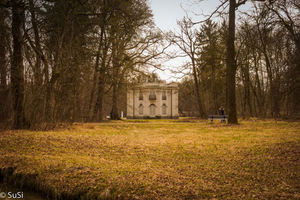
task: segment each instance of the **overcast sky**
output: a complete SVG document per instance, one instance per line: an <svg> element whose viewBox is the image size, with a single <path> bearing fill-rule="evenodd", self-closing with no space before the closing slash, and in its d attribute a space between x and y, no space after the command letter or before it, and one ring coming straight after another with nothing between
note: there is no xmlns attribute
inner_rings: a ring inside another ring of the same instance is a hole
<svg viewBox="0 0 300 200"><path fill-rule="evenodd" d="M196 3L200 0L149 0L150 6L153 12L155 24L163 31L175 30L177 26L177 20L181 20L185 16L188 14L194 21L202 21L205 17L198 14L203 14L208 15L212 13L220 4L220 0L204 0L200 3ZM186 61L181 58L179 59L175 59L170 62L164 64L167 66L175 68L181 65ZM159 74L162 79L168 79L173 75L167 71L165 72L160 72ZM251 5L250 1L245 4L247 5L243 5L238 9L247 10ZM227 7L226 11L229 9ZM187 12L183 11L186 10Z"/></svg>
<svg viewBox="0 0 300 200"><path fill-rule="evenodd" d="M186 10L188 14L196 20L199 19L199 20L204 19L200 16L196 16L192 13L200 14L203 13L208 14L212 12L220 3L219 0L206 0L200 3L194 3L198 1L196 0L150 0L150 5L154 15L154 19L157 26L163 30L173 30L176 26L176 21L181 19L187 14L183 11Z"/></svg>

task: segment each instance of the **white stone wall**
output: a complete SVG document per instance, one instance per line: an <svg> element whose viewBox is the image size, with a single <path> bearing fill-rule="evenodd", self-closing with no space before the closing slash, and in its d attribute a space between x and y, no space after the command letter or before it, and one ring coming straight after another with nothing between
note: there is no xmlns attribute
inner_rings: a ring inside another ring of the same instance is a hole
<svg viewBox="0 0 300 200"><path fill-rule="evenodd" d="M178 85L173 83L174 84L156 83L146 83L128 91L127 96L127 119L134 118L156 118L154 117L161 118L178 118ZM150 115L150 105L155 104L155 115ZM151 91L155 91L156 100L150 100L149 97ZM143 115L139 115L139 107L142 103L143 107ZM166 114L162 114L163 109L162 108L163 104L165 104L167 113ZM143 94L143 100L139 100L139 94L140 90ZM166 93L166 100L162 100L162 96L164 90Z"/></svg>
<svg viewBox="0 0 300 200"><path fill-rule="evenodd" d="M131 116L132 118L133 114L133 97L132 99L133 94L133 90L128 90L127 93L127 116Z"/></svg>

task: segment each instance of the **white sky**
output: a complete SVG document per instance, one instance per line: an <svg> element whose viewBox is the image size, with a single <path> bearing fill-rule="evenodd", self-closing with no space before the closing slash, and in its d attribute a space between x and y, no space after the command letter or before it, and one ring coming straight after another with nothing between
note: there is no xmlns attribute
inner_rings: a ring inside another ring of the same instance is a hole
<svg viewBox="0 0 300 200"><path fill-rule="evenodd" d="M192 13L200 14L202 13L209 14L220 4L219 0L209 0L211 1L205 0L201 3L197 3L197 0L149 0L150 2L150 6L153 12L155 22L159 28L165 31L169 30L173 30L177 25L175 21L180 20L187 15L183 9L185 9L189 15L190 16L194 19L197 20L197 19L201 19L201 16L196 16Z"/></svg>
<svg viewBox="0 0 300 200"><path fill-rule="evenodd" d="M202 0L201 4L198 0L149 0L149 4L153 12L154 17L154 21L159 28L163 31L169 31L169 30L173 31L177 29L177 20L181 20L185 16L187 15L192 18L193 21L200 21L206 18L200 14L210 15L220 4L220 0ZM186 62L186 59L178 58L163 64L167 67L171 67L174 69ZM170 81L175 81L175 79L170 77L174 76L170 71L160 72L157 71L160 77L165 80ZM240 9L246 10L251 7L251 2L247 2L246 5L242 5ZM182 9L184 8L187 12ZM228 11L228 8L225 10Z"/></svg>

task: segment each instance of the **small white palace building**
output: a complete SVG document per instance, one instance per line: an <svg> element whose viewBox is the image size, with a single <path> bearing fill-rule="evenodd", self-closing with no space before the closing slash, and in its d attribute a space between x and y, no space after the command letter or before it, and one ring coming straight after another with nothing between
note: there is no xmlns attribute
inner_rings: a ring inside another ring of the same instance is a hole
<svg viewBox="0 0 300 200"><path fill-rule="evenodd" d="M148 82L132 88L128 91L127 96L127 119L132 119L153 118L178 118L178 86L176 83L172 83L168 84L164 82Z"/></svg>

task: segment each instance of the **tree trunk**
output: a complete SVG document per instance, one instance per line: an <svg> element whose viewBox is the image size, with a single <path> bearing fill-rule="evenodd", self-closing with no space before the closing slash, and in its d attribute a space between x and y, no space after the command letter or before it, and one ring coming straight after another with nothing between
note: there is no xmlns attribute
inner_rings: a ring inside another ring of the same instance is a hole
<svg viewBox="0 0 300 200"><path fill-rule="evenodd" d="M273 90L273 116L276 117L280 117L280 104L281 100L280 87L280 81L279 77L276 77L273 81L273 87L272 92Z"/></svg>
<svg viewBox="0 0 300 200"><path fill-rule="evenodd" d="M244 74L244 111L249 118L249 116L253 117L251 101L250 86L251 88L250 83L251 85L250 81L249 64L249 63L247 60L247 65L246 63L244 70L243 68ZM248 60L248 58L246 59ZM248 106L248 110L247 108Z"/></svg>
<svg viewBox="0 0 300 200"><path fill-rule="evenodd" d="M107 22L108 24L107 18L109 10L107 8L107 4L108 4L107 0L104 0L103 3L101 30L100 34L99 43L98 49L96 57L96 61L94 69L95 69L94 82L93 89L97 89L96 98L96 102L94 106L95 91L92 91L90 103L91 107L90 106L90 111L93 111L92 116L92 121L103 121L103 101L104 97L105 81L105 75L107 64L107 59L109 46L109 42L105 40L106 36ZM101 59L101 65L99 70L100 57Z"/></svg>
<svg viewBox="0 0 300 200"><path fill-rule="evenodd" d="M110 115L111 119L116 120L120 120L119 112L118 107L118 88L119 76L120 62L118 57L114 57L116 58L113 58L113 79L114 77L113 84L113 90L112 103L112 107ZM118 56L118 53L115 54Z"/></svg>
<svg viewBox="0 0 300 200"><path fill-rule="evenodd" d="M267 72L269 80L270 86L270 93L271 109L271 113L272 117L279 117L280 115L280 96L279 85L279 81L277 77L275 79L274 76L276 74L273 74L271 65L269 57L265 48L264 49L264 54L266 65Z"/></svg>
<svg viewBox="0 0 300 200"><path fill-rule="evenodd" d="M41 86L42 82L41 64L42 56L41 58L42 51L40 43L39 31L38 30L36 19L35 10L33 0L29 0L29 5L31 17L32 26L34 33L36 51L36 64L34 70L34 72L35 82L37 86Z"/></svg>
<svg viewBox="0 0 300 200"><path fill-rule="evenodd" d="M114 84L113 87L112 105L111 115L111 119L116 120L120 120L119 112L118 107L118 89L117 91L118 87L117 84Z"/></svg>
<svg viewBox="0 0 300 200"><path fill-rule="evenodd" d="M52 69L52 73L50 81L48 81L46 89L46 100L45 117L45 121L49 122L50 123L54 123L55 121L55 86L57 82L61 75L62 74L58 71L60 67L59 68L62 57L62 43L64 35L63 33L62 35L58 44L58 45L55 58L54 65Z"/></svg>
<svg viewBox="0 0 300 200"><path fill-rule="evenodd" d="M93 89L91 94L90 105L90 109L88 110L92 111L93 109L92 117L92 121L102 121L103 110L103 106L104 86L104 82L103 77L104 79L106 56L107 50L104 51L103 47L104 31L104 23L101 28L101 31L99 45L96 57L95 68L94 66L95 71L94 78ZM92 106L94 103L95 94L94 90L97 88L98 89L96 101L94 107ZM101 52L102 50L102 55L100 71L99 69L100 55L101 57ZM98 87L95 86L97 85Z"/></svg>
<svg viewBox="0 0 300 200"><path fill-rule="evenodd" d="M64 42L67 32L67 28L66 26L67 22L65 21L64 25L61 27L61 31L59 33L59 37L57 43L57 45L54 58L52 72L50 81L47 82L46 93L45 114L45 121L49 122L50 123L55 123L56 117L55 118L56 113L55 104L56 102L55 89L57 82L62 75L60 70L61 70L63 60L64 59L62 58L67 56L62 54L65 47ZM67 14L68 15L71 9L68 9ZM55 3L59 4L56 6L60 6L59 2L59 1ZM69 20L70 20L69 16L68 18L63 20ZM68 33L68 34L72 34L73 32L72 33ZM71 37L70 35L67 36Z"/></svg>
<svg viewBox="0 0 300 200"><path fill-rule="evenodd" d="M259 59L256 58L255 53L256 52L253 52L254 66L255 71L255 75L256 83L255 88L252 88L255 96L256 98L258 110L258 117L260 118L264 118L265 116L263 110L265 110L264 107L265 102L264 99L262 89L259 77L258 62ZM257 89L257 93L256 91Z"/></svg>
<svg viewBox="0 0 300 200"><path fill-rule="evenodd" d="M227 63L226 84L226 97L228 109L228 123L232 124L236 124L238 123L236 107L236 99L235 88L236 84L235 79L236 72L235 53L235 48L234 44L235 38L235 12L236 4L235 0L230 0L229 13L229 32L228 36L227 53Z"/></svg>
<svg viewBox="0 0 300 200"><path fill-rule="evenodd" d="M102 120L103 114L103 105L104 89L104 84L103 77L99 76L98 84L98 88L96 104L95 103L93 114L92 121L102 121L103 119Z"/></svg>
<svg viewBox="0 0 300 200"><path fill-rule="evenodd" d="M216 82L216 68L214 63L212 66L212 83L211 81L212 87L212 91L213 107L213 111L212 113L218 114L218 111L219 106L223 106L218 104L220 104L219 101L218 94L218 90ZM216 111L217 113L215 113Z"/></svg>
<svg viewBox="0 0 300 200"><path fill-rule="evenodd" d="M199 116L202 118L206 118L207 116L201 97L200 93L200 89L198 79L198 77L195 64L195 59L193 55L192 59L192 63L193 71L194 81L196 90L197 104L198 102Z"/></svg>
<svg viewBox="0 0 300 200"><path fill-rule="evenodd" d="M25 117L24 98L24 70L22 54L22 45L23 40L22 33L22 28L24 16L23 11L23 2L20 0L12 0L12 25L13 47L13 54L11 68L11 79L13 99L14 119L14 128L16 129L27 128L29 125Z"/></svg>
<svg viewBox="0 0 300 200"><path fill-rule="evenodd" d="M7 84L6 79L7 72L6 59L6 54L7 50L6 45L6 41L5 18L6 20L5 12L5 8L1 7L3 8L0 7L0 82L1 80L0 84L4 87Z"/></svg>
<svg viewBox="0 0 300 200"><path fill-rule="evenodd" d="M6 20L6 12L5 8L1 7L0 8L0 122L4 121L4 122L8 119L9 109L8 98L7 79L7 68L6 55L7 51L6 42L7 38L6 27L5 18Z"/></svg>

